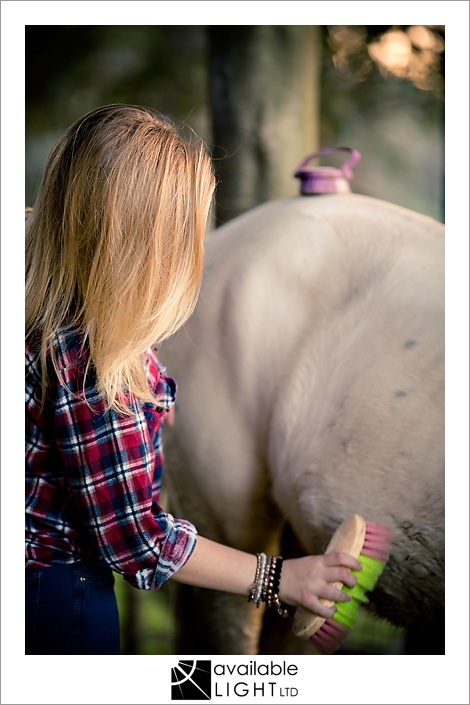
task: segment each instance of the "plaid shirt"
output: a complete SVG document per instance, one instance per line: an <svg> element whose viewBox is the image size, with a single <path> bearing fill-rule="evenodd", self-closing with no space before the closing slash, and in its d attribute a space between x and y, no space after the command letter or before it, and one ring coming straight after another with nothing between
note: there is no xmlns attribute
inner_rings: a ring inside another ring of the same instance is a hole
<svg viewBox="0 0 470 705"><path fill-rule="evenodd" d="M104 559L110 567L137 588L156 589L188 560L195 546L197 532L193 525L164 512L157 503L160 487L163 461L161 436L164 416L175 401L176 385L161 367L153 350L146 353L148 383L159 400L159 406L138 402L130 405L134 415L122 415L108 409L97 392L92 371L85 374L87 352L78 332L58 333L55 340L63 380L59 379L49 363L47 395L44 411L40 413L42 390L39 352L26 348L26 568L46 567L53 563L72 563L84 560Z"/></svg>

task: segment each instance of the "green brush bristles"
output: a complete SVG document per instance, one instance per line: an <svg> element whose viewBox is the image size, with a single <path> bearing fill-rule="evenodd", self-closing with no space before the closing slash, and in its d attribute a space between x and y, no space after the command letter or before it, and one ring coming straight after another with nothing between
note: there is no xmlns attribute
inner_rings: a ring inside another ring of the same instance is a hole
<svg viewBox="0 0 470 705"><path fill-rule="evenodd" d="M365 604L369 601L365 593L371 591L375 586L379 577L382 572L384 567L384 563L370 557L361 554L357 559L362 566L363 570L359 572L352 570L351 572L357 577L357 584L353 589L343 586L342 590L351 596L351 600L347 603L339 602L335 603L337 610L333 617L333 619L347 628L351 629L356 621L359 607L361 604Z"/></svg>

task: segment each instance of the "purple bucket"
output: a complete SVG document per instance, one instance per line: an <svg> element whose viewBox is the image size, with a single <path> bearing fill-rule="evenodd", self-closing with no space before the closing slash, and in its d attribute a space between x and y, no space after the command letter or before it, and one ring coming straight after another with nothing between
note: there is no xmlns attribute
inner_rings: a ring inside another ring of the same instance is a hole
<svg viewBox="0 0 470 705"><path fill-rule="evenodd" d="M349 181L353 178L352 167L360 160L361 156L357 150L346 147L335 147L322 149L309 156L297 169L294 176L301 180L300 191L302 195L347 193L351 192ZM336 153L339 152L348 152L351 156L340 168L319 166L315 167L311 167L307 166L312 160L322 155Z"/></svg>

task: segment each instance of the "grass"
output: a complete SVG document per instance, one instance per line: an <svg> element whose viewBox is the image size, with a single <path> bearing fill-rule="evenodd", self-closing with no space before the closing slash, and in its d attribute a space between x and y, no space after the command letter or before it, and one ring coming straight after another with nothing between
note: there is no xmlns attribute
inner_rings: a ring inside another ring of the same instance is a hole
<svg viewBox="0 0 470 705"><path fill-rule="evenodd" d="M115 591L119 610L121 629L121 654L156 655L174 653L173 638L175 627L175 623L164 588L156 591L137 590L123 580L122 576L115 575Z"/></svg>

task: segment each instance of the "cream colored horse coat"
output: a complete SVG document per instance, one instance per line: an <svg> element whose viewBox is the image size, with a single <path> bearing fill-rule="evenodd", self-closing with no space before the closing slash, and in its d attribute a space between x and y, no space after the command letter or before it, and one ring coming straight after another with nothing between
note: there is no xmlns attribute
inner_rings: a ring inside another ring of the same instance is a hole
<svg viewBox="0 0 470 705"><path fill-rule="evenodd" d="M193 521L201 534L251 552L277 550L282 533L286 536L283 552L320 553L337 525L350 513L360 513L369 521L388 523L393 531L393 553L373 597L373 608L396 624L429 632L443 625L444 497L444 226L429 218L378 200L352 194L293 198L263 204L207 236L204 283L196 311L186 327L162 347L159 356L179 386L174 428L166 428L166 479L173 513ZM260 639L260 611L239 597L188 589L183 604L180 653L302 653L308 650L279 619ZM434 644L429 653L441 653Z"/></svg>

